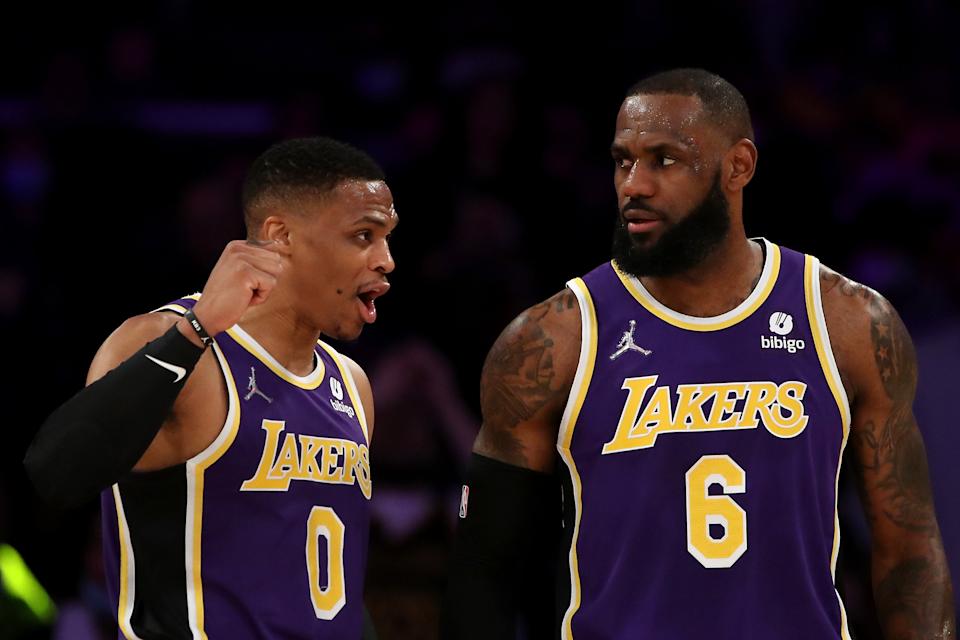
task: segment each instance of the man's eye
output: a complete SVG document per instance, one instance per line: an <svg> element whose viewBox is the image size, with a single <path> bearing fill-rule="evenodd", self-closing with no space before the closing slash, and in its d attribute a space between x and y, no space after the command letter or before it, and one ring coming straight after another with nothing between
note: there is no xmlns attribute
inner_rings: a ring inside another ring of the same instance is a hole
<svg viewBox="0 0 960 640"><path fill-rule="evenodd" d="M629 169L632 163L631 159L620 157L622 158L615 158L615 163L618 169Z"/></svg>
<svg viewBox="0 0 960 640"><path fill-rule="evenodd" d="M677 160L668 156L661 156L661 166L665 166L664 167L673 165Z"/></svg>
<svg viewBox="0 0 960 640"><path fill-rule="evenodd" d="M369 242L370 241L372 237L372 233L369 231L362 231L357 234L357 237L365 242Z"/></svg>

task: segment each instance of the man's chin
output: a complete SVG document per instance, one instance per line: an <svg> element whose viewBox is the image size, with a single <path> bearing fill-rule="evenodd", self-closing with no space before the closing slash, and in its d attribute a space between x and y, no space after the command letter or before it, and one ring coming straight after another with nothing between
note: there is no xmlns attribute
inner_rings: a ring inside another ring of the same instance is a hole
<svg viewBox="0 0 960 640"><path fill-rule="evenodd" d="M646 232L627 233L631 247L634 248L645 251L650 251L656 246L662 234L656 231L644 231Z"/></svg>
<svg viewBox="0 0 960 640"><path fill-rule="evenodd" d="M347 342L357 340L360 336L365 325L364 323L346 323L339 325L331 332L327 335L335 340Z"/></svg>
<svg viewBox="0 0 960 640"><path fill-rule="evenodd" d="M631 265L635 263L647 264L656 251L661 239L660 234L654 231L634 233L630 233L623 230L618 241L614 246L613 257L620 265Z"/></svg>

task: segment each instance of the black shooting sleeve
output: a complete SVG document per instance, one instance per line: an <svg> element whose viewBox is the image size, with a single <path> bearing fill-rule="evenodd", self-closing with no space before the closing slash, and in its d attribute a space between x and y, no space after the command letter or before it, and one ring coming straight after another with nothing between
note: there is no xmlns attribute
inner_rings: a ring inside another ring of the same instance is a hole
<svg viewBox="0 0 960 640"><path fill-rule="evenodd" d="M449 570L449 580L441 614L441 637L445 640L513 639L523 628L523 637L533 640L550 637L555 627L555 580L562 521L561 488L556 476L507 464L473 453L468 469L466 486L469 490L460 521Z"/></svg>
<svg viewBox="0 0 960 640"><path fill-rule="evenodd" d="M174 325L163 335L149 343L100 379L85 388L53 412L42 425L28 449L24 461L28 474L41 497L60 507L78 506L131 471L156 436L203 351L184 336Z"/></svg>

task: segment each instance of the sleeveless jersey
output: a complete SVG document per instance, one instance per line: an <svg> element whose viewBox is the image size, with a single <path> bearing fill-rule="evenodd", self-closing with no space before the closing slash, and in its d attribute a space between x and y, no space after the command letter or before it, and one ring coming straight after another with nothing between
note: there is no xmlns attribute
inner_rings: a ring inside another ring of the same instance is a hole
<svg viewBox="0 0 960 640"><path fill-rule="evenodd" d="M354 381L342 356L321 341L315 350L315 369L305 377L291 374L238 325L217 336L212 347L227 391L228 414L220 434L207 449L180 466L156 472L134 473L102 493L104 554L109 592L117 609L120 634L124 638L265 639L345 639L361 637L364 577L367 551L371 481L365 416ZM184 314L200 295L194 295L157 309Z"/></svg>
<svg viewBox="0 0 960 640"><path fill-rule="evenodd" d="M833 583L840 534L836 509L839 468L850 424L848 401L833 357L821 306L817 260L763 240L766 256L761 276L752 294L733 310L713 318L690 317L664 307L635 279L608 263L567 284L578 298L582 319L582 344L578 369L560 427L557 447L568 472L572 507L568 571L571 593L561 625L562 639L805 639L849 638L843 605Z"/></svg>

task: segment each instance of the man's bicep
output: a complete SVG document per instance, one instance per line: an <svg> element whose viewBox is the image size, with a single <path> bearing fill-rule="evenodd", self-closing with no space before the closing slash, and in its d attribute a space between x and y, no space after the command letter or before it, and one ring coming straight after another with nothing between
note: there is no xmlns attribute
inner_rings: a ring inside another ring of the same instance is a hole
<svg viewBox="0 0 960 640"><path fill-rule="evenodd" d="M877 293L868 302L869 342L864 339L863 358L857 374L858 395L854 404L851 443L856 460L857 473L867 512L878 544L888 535L895 539L904 530L916 533L934 533L937 527L933 507L925 447L912 410L917 380L916 358L909 334L893 307Z"/></svg>
<svg viewBox="0 0 960 640"><path fill-rule="evenodd" d="M505 329L488 353L481 377L481 404L483 423L474 446L474 452L513 465L539 471L552 472L556 453L556 440L559 424L577 363L579 351L579 311L575 296L567 289L541 304L527 310Z"/></svg>
<svg viewBox="0 0 960 640"><path fill-rule="evenodd" d="M869 329L862 329L855 383L858 391L854 405L851 439L856 462L857 476L871 528L871 568L873 592L885 637L910 638L952 638L955 634L952 592L948 567L935 516L925 449L912 409L917 379L916 358L910 338L898 315L882 297L874 293L866 298Z"/></svg>

